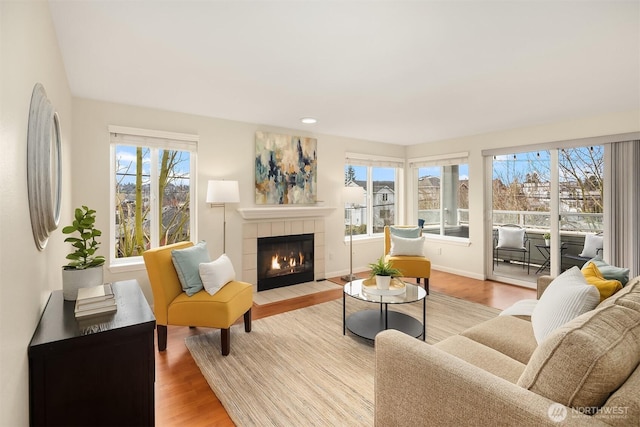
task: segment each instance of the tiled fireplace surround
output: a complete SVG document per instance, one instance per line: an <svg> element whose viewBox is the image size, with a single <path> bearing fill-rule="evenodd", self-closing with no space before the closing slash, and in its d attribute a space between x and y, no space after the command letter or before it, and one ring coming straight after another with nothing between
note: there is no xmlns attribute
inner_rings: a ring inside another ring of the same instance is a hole
<svg viewBox="0 0 640 427"><path fill-rule="evenodd" d="M325 279L325 220L321 218L317 219L311 218L288 218L286 219L278 219L262 222L244 222L242 227L243 233L243 243L242 280L254 284L254 292L257 292L257 239L264 237L271 237L314 233L314 274L315 280Z"/></svg>

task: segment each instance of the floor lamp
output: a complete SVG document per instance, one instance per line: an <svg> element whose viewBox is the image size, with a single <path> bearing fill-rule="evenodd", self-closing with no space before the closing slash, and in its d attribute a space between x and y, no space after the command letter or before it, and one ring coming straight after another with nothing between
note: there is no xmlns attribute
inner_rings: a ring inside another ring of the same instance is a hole
<svg viewBox="0 0 640 427"><path fill-rule="evenodd" d="M363 188L354 184L353 186L347 186L343 188L343 199L344 203L350 205L349 210L349 221L350 227L349 240L350 258L349 256L350 264L349 275L342 277L342 280L348 281L350 282L356 279L357 277L353 275L353 252L352 248L353 226L353 211L356 205L362 202L363 198Z"/></svg>
<svg viewBox="0 0 640 427"><path fill-rule="evenodd" d="M223 253L226 253L226 203L239 203L239 190L238 181L216 180L209 180L208 182L206 202L211 204L211 206L223 206Z"/></svg>

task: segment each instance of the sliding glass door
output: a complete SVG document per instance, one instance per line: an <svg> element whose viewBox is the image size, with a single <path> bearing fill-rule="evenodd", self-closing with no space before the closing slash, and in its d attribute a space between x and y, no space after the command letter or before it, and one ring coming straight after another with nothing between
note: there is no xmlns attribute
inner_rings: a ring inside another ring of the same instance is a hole
<svg viewBox="0 0 640 427"><path fill-rule="evenodd" d="M492 219L491 223L492 249L492 265L491 276L516 283L523 282L535 282L538 273L547 268L550 262L550 246L546 234L550 232L550 218L552 190L551 185L551 160L549 151L529 152L494 156L492 163Z"/></svg>
<svg viewBox="0 0 640 427"><path fill-rule="evenodd" d="M539 275L546 274L556 275L574 265L581 266L594 255L593 250L585 251L585 240L598 242L598 235L603 230L604 146L595 146L523 152L493 156L491 163L492 190L491 197L491 251L487 252L491 259L491 268L488 275L491 279L530 286L534 285Z"/></svg>
<svg viewBox="0 0 640 427"><path fill-rule="evenodd" d="M560 220L559 231L561 247L561 269L564 270L575 265L581 267L589 259L602 254L603 245L604 185L604 145L572 148L558 150L559 178L559 216Z"/></svg>

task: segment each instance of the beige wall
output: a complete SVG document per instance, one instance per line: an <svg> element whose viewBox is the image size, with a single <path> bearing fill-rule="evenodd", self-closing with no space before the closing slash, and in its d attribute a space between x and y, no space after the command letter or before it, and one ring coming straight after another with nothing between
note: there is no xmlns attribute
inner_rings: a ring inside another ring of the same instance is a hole
<svg viewBox="0 0 640 427"><path fill-rule="evenodd" d="M345 151L410 158L467 151L469 155L471 187L470 196L470 245L466 246L440 240L428 240L425 253L431 258L435 268L479 279L485 279L483 213L484 205L482 149L517 146L594 136L640 131L638 119L640 112L634 111L528 128L513 130L406 147L245 123L82 99L74 99L73 162L75 172L81 175L92 173L92 179L80 179L73 181L73 206L87 204L98 211L98 226L105 231L109 229L109 172L109 142L108 125L114 125L195 134L199 135L197 192L198 238L207 240L212 258L222 253L222 208L211 208L204 202L207 180L217 178L234 179L240 182L241 204L227 208L227 252L238 271L242 271L242 219L235 209L255 207L253 191L254 175L254 137L257 130L316 137L318 141L318 199L326 206L338 208L326 220L326 277L346 274L349 267L348 243L343 242L343 214L340 197L343 184ZM354 240L354 271L362 271L383 252L381 239ZM138 279L151 303L152 297L144 266L124 271L106 268L107 280Z"/></svg>
<svg viewBox="0 0 640 427"><path fill-rule="evenodd" d="M254 175L255 131L263 131L315 137L318 141L318 198L325 206L338 208L326 218L326 258L328 276L347 273L349 267L348 248L343 239L343 217L341 194L343 185L345 151L359 152L398 157L404 157L405 147L271 127L259 125L82 99L73 99L74 120L72 164L78 177L91 176L91 179L74 179L72 192L73 206L85 204L97 210L97 226L105 232L109 229L109 139L108 126L113 125L192 134L199 135L197 186L198 239L207 240L211 257L217 257L222 251L222 238L223 210L204 204L208 179L230 179L239 181L241 203L227 208L227 253L232 260L237 272L242 271L242 219L235 208L254 208ZM381 239L373 242L354 244L354 265L363 268L382 253ZM137 278L150 302L152 297L144 266L125 271L109 268L105 270L107 280ZM105 240L104 254L108 251Z"/></svg>
<svg viewBox="0 0 640 427"><path fill-rule="evenodd" d="M65 245L59 228L53 234L44 251L37 251L31 228L27 195L27 128L30 100L34 84L41 82L60 117L62 136L63 160L63 217L69 217L71 171L69 165L70 137L72 125L71 97L47 2L8 2L0 1L1 85L0 140L2 144L0 191L2 198L0 219L0 426L15 426L28 425L28 371L27 348L51 290L61 288L61 267L64 263Z"/></svg>
<svg viewBox="0 0 640 427"><path fill-rule="evenodd" d="M407 147L407 159L461 152L469 152L470 199L470 246L462 246L440 240L428 240L425 248L434 268L479 279L486 278L485 269L486 261L484 255L485 240L484 235L485 208L484 197L484 166L481 152L486 149L522 146L606 135L611 135L640 131L640 110L631 111L538 126L472 136Z"/></svg>

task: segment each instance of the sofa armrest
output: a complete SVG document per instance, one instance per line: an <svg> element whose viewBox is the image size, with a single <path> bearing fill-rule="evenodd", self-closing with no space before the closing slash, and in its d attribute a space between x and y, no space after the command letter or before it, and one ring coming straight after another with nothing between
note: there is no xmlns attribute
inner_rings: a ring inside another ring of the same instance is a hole
<svg viewBox="0 0 640 427"><path fill-rule="evenodd" d="M386 426L410 426L434 424L446 426L481 425L555 426L560 425L550 419L548 413L550 407L554 402L489 373L430 345L395 330L386 330L377 335L375 341L375 425L379 427ZM567 408L567 416L562 426L607 425Z"/></svg>
<svg viewBox="0 0 640 427"><path fill-rule="evenodd" d="M546 289L552 281L555 278L549 275L543 275L538 277L537 282L537 299L540 299L541 296Z"/></svg>

